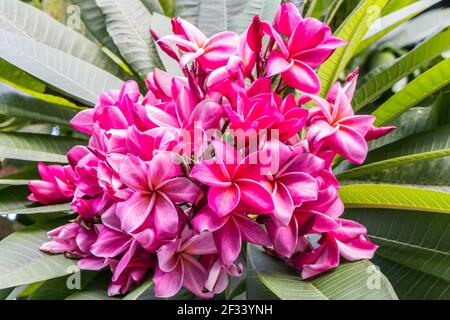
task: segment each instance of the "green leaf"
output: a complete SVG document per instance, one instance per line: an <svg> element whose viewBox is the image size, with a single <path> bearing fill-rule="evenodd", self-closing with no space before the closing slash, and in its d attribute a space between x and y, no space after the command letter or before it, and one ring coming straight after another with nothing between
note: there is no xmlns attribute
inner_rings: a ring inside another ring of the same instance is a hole
<svg viewBox="0 0 450 320"><path fill-rule="evenodd" d="M24 72L18 68L2 59L0 59L0 80L3 82L13 83L19 86L42 93L45 91L45 84L37 79L28 74Z"/></svg>
<svg viewBox="0 0 450 320"><path fill-rule="evenodd" d="M239 0L235 1L229 0L202 0L200 2L198 24L199 29L208 36L211 36L220 32L230 30L236 30L237 28L238 18L239 14L245 10L246 1Z"/></svg>
<svg viewBox="0 0 450 320"><path fill-rule="evenodd" d="M450 242L448 237L450 230L450 215L426 212L393 210L385 209L352 209L346 211L344 218L356 220L367 227L371 240L380 246L376 253L375 261L394 286L398 295L402 299L450 299L450 271L448 267L450 263Z"/></svg>
<svg viewBox="0 0 450 320"><path fill-rule="evenodd" d="M450 83L450 58L448 58L428 70L406 85L402 90L395 94L385 102L372 113L376 118L375 125L380 126L389 122L397 117L407 110L420 102L432 94Z"/></svg>
<svg viewBox="0 0 450 320"><path fill-rule="evenodd" d="M137 300L143 295L147 293L152 290L153 286L152 276L149 276L138 286L122 298L124 299L122 300Z"/></svg>
<svg viewBox="0 0 450 320"><path fill-rule="evenodd" d="M46 233L51 229L61 225L65 220L58 219L50 222L46 222L28 227L9 236L0 242L0 289L27 284L54 278L69 274L75 270L76 263L74 260L68 259L63 255L52 255L41 252L39 249L42 244L48 240Z"/></svg>
<svg viewBox="0 0 450 320"><path fill-rule="evenodd" d="M326 96L327 92L336 81L354 55L365 34L366 34L371 24L374 22L382 8L386 5L387 0L364 0L356 7L352 13L337 31L335 36L348 42L349 43L345 46L336 50L327 61L323 63L319 70L318 74L321 84L321 95Z"/></svg>
<svg viewBox="0 0 450 320"><path fill-rule="evenodd" d="M180 17L187 20L195 25L198 25L198 19L200 7L200 4L202 0L175 0L174 3L174 16L176 17Z"/></svg>
<svg viewBox="0 0 450 320"><path fill-rule="evenodd" d="M392 287L384 275L380 274L381 280L381 287L378 289L369 289L368 284L375 268L370 262L366 260L350 263L342 263L338 268L308 280L302 280L295 270L291 268L284 262L268 255L263 252L261 248L249 244L247 256L248 261L247 266L248 270L247 283L247 299L256 299L309 300L345 300L349 299L356 300L375 299L373 300L392 299L397 299L396 295Z"/></svg>
<svg viewBox="0 0 450 320"><path fill-rule="evenodd" d="M268 21L272 21L279 6L281 1L275 0L253 0L249 1L243 1L245 6L242 11L239 11L237 15L232 17L233 21L230 25L230 30L240 33L244 32L248 28L252 21L254 16L260 16L264 20Z"/></svg>
<svg viewBox="0 0 450 320"><path fill-rule="evenodd" d="M29 207L21 209L7 210L1 210L0 208L0 215L7 214L33 214L50 213L54 213L67 212L71 210L71 208L70 204L58 204L56 205L43 206L33 207ZM1 203L0 206L1 208Z"/></svg>
<svg viewBox="0 0 450 320"><path fill-rule="evenodd" d="M14 289L14 287L10 288L0 289L0 300L4 300L11 294Z"/></svg>
<svg viewBox="0 0 450 320"><path fill-rule="evenodd" d="M409 136L395 142L373 150L369 152L364 165L356 167L352 166L347 170L336 176L340 179L352 179L356 177L363 176L374 172L383 170L409 163L422 160L450 156L450 124L430 131Z"/></svg>
<svg viewBox="0 0 450 320"><path fill-rule="evenodd" d="M353 108L356 112L376 99L384 92L389 89L397 82L440 55L444 52L450 49L450 27L444 31L435 35L395 61L387 65L381 66L368 73L363 80L364 82L362 86L358 88L352 102Z"/></svg>
<svg viewBox="0 0 450 320"><path fill-rule="evenodd" d="M40 10L32 6L18 0L3 0L0 5L0 25L3 30L13 32L69 54L91 64L96 66L120 77L124 76L123 70L115 63L94 43L79 33L59 22Z"/></svg>
<svg viewBox="0 0 450 320"><path fill-rule="evenodd" d="M147 9L149 11L152 13L156 13L163 14L163 9L161 5L158 0L141 0Z"/></svg>
<svg viewBox="0 0 450 320"><path fill-rule="evenodd" d="M0 114L2 115L25 119L29 120L46 122L68 126L70 120L74 117L76 113L73 109L69 109L60 105L39 100L8 85L0 82Z"/></svg>
<svg viewBox="0 0 450 320"><path fill-rule="evenodd" d="M360 53L373 43L380 39L391 31L405 22L411 20L411 19L435 4L443 0L422 0L411 4L396 11L388 15L382 17L376 21L374 23L367 33L360 45L358 49L356 54Z"/></svg>
<svg viewBox="0 0 450 320"><path fill-rule="evenodd" d="M0 190L0 215L4 214L10 211L24 209L33 202L27 200L27 196L31 193L27 186L15 186L11 187L8 187Z"/></svg>
<svg viewBox="0 0 450 320"><path fill-rule="evenodd" d="M107 271L103 271L98 274L86 287L74 293L66 298L66 300L120 300L116 297L110 297L107 295L108 287L112 277L111 272Z"/></svg>
<svg viewBox="0 0 450 320"><path fill-rule="evenodd" d="M151 26L151 15L141 1L137 0L96 0L97 5L105 16L107 29L109 34L118 48L122 56L135 72L139 75L141 79L145 79L146 75L156 67L160 68L161 66L157 52L149 31Z"/></svg>
<svg viewBox="0 0 450 320"><path fill-rule="evenodd" d="M46 281L35 290L28 298L30 300L62 300L73 294L78 290L85 288L94 279L98 272L88 271L81 271L74 274L52 279ZM70 289L68 285L80 284L80 288L76 289ZM79 283L76 283L75 277L79 277Z"/></svg>
<svg viewBox="0 0 450 320"><path fill-rule="evenodd" d="M101 10L97 6L94 0L72 0L73 4L78 6L81 11L81 18L89 31L101 44L107 48L116 55L121 55L118 49L115 45L112 39L109 35L107 31L105 22L105 18Z"/></svg>
<svg viewBox="0 0 450 320"><path fill-rule="evenodd" d="M0 57L58 89L81 101L92 105L96 103L98 96L101 92L120 88L122 81L114 76L99 68L63 52L32 40L7 31L0 30Z"/></svg>
<svg viewBox="0 0 450 320"><path fill-rule="evenodd" d="M339 190L339 194L346 208L382 208L399 209L419 211L450 213L450 193L421 189L396 185L380 184L359 184L355 185L348 185L344 186Z"/></svg>
<svg viewBox="0 0 450 320"><path fill-rule="evenodd" d="M10 132L12 133L0 133L0 154L5 158L32 161L40 161L66 163L67 159L66 154L73 146L78 145L85 144L87 141L72 138L39 134L35 134L31 135L26 133Z"/></svg>

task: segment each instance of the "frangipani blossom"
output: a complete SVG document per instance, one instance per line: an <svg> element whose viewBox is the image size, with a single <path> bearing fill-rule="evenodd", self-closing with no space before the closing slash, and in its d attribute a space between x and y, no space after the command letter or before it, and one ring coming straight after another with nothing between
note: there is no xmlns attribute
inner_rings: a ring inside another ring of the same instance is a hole
<svg viewBox="0 0 450 320"><path fill-rule="evenodd" d="M199 195L201 189L185 177L180 177L182 171L181 166L175 163L173 154L166 152L161 152L154 156L149 164L134 156L129 155L119 164L119 174L121 179L127 187L134 191L130 198L123 202L118 203L117 208L117 215L121 222L121 226L124 231L133 232L140 228L144 223L148 223L153 226L157 232L162 235L175 235L178 228L178 210L176 206L177 203L193 203Z"/></svg>
<svg viewBox="0 0 450 320"><path fill-rule="evenodd" d="M179 238L169 241L160 248L157 253L158 262L153 279L155 286L155 295L158 297L169 297L175 295L183 286L195 294L201 297L212 297L213 293L205 292L205 286L208 276L207 271L200 262L193 257L196 255L207 255L216 253L216 248L212 238L212 234L207 232L196 235L186 227Z"/></svg>
<svg viewBox="0 0 450 320"><path fill-rule="evenodd" d="M261 165L257 163L251 164L251 160L257 155L250 155L244 160L235 148L225 143L213 140L212 144L214 148L216 159L212 160L204 160L194 166L191 173L192 178L210 187L208 194L208 201L209 205L218 215L222 217L227 215L240 206L255 214L268 213L274 209L274 205L269 191L260 183L261 179Z"/></svg>
<svg viewBox="0 0 450 320"><path fill-rule="evenodd" d="M166 45L176 45L180 50L184 52L179 62L182 69L193 60L197 60L204 70L213 70L226 64L230 55L235 54L240 36L232 32L222 32L208 39L202 32L189 22L180 18L172 19L172 28L174 35L169 35L161 37L157 42Z"/></svg>
<svg viewBox="0 0 450 320"><path fill-rule="evenodd" d="M301 270L301 275L304 280L336 267L339 263L341 256L350 261L354 261L362 259L371 259L378 246L375 245L368 240L366 236L367 231L363 226L350 220L338 219L340 226L332 231L323 234L319 242L320 246L312 251L304 252L292 261L293 266Z"/></svg>
<svg viewBox="0 0 450 320"><path fill-rule="evenodd" d="M281 74L283 81L288 85L307 93L316 94L320 92L320 82L314 70L329 57L334 50L346 44L346 42L332 36L330 28L325 24L314 18L307 18L303 19L294 4L286 3L281 6L276 16L274 27L267 23L263 23L263 27L266 34L273 38L278 47L278 50L273 50L267 61L266 76L270 77L277 74ZM289 39L288 44L278 32L282 32Z"/></svg>
<svg viewBox="0 0 450 320"><path fill-rule="evenodd" d="M30 201L34 201L42 203L46 205L62 203L69 201L73 197L75 189L74 183L75 181L75 174L70 166L66 166L52 165L48 166L43 163L38 163L38 170L42 180L35 180L30 182L28 186L33 193L27 197Z"/></svg>
<svg viewBox="0 0 450 320"><path fill-rule="evenodd" d="M219 255L224 266L231 267L236 260L241 250L241 244L243 240L259 245L266 246L270 246L270 241L265 231L260 227L258 223L247 216L236 212L232 212L224 216L219 215L208 206L205 206L198 212L192 221L192 224L195 230L200 233L207 231L213 232L213 236Z"/></svg>
<svg viewBox="0 0 450 320"><path fill-rule="evenodd" d="M183 288L202 298L210 298L226 290L231 277L243 277L244 265L240 258L245 255L246 242L264 247L265 252L275 255L300 271L303 278L308 278L338 266L341 256L350 261L371 258L377 247L367 239L367 230L357 222L341 219L345 207L339 196L339 183L332 171L332 162L338 153L355 163L361 163L367 154L367 141L380 137L394 128L373 128L374 117L355 115L350 103L356 86L357 70L351 74L343 86L337 83L331 87L326 100L315 96L321 89L315 70L345 41L333 37L329 27L314 18L302 18L293 4L285 3L280 7L272 24L256 16L244 33L223 32L208 38L192 24L180 18L172 19L172 34L161 37L151 29L155 43L181 66L182 77L155 68L144 80L148 90L141 95L137 81L126 81L119 89L101 94L94 108L83 110L71 120L72 127L90 136L86 144L73 147L67 154L68 166L38 164L41 181L31 181L29 199L46 205L68 203L77 218L47 233L51 241L42 245L41 250L78 259L78 267L83 270L110 270L111 278L108 295L124 295L152 274L156 297L173 297ZM300 106L311 99L318 106L309 110ZM306 93L297 99L294 93L295 88Z"/></svg>

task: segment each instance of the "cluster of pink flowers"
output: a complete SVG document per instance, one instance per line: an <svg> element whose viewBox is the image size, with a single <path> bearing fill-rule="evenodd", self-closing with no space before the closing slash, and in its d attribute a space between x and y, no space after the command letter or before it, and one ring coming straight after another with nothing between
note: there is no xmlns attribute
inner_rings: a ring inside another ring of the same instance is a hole
<svg viewBox="0 0 450 320"><path fill-rule="evenodd" d="M315 71L344 41L333 37L329 27L313 17L303 19L293 4L282 4L272 25L256 17L242 36L225 31L209 38L190 23L180 18L172 20L173 35L161 37L152 31L156 43L179 64L184 76L174 76L156 69L145 79L148 91L142 98L137 82L127 81L120 90L101 94L95 108L80 112L70 123L78 130L91 136L88 146L75 146L68 154L69 166L39 164L42 180L30 182L30 199L47 205L70 202L78 218L48 233L51 241L40 248L49 253L63 253L72 258L77 258L79 267L86 270L111 269L112 280L108 291L110 295L125 294L152 271L156 297L172 297L183 287L200 297L208 298L226 289L230 277L241 277L244 268L240 256L243 241L263 246L268 253L278 256L300 271L302 279L308 278L338 266L341 257L350 260L371 258L377 247L367 239L365 226L341 218L344 208L337 192L339 185L331 170L331 161L338 154L357 164L363 163L367 153L367 141L388 133L393 128L373 128L374 116L354 115L351 105L357 74L353 72L343 87L336 82L325 100L319 97L320 83ZM293 88L303 93L295 99ZM315 106L309 109L300 106L307 103Z"/></svg>

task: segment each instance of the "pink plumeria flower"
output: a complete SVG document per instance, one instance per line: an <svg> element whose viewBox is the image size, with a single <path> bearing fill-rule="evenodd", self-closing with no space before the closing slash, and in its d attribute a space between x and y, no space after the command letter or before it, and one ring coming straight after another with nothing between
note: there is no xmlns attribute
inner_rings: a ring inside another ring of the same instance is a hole
<svg viewBox="0 0 450 320"><path fill-rule="evenodd" d="M201 263L193 257L197 255L204 255L215 254L217 251L212 238L212 234L207 232L196 235L193 231L186 227L179 238L167 242L161 246L157 253L158 262L153 279L155 286L155 295L158 297L170 297L174 295L183 287L195 294L201 297L212 297L212 293L205 291L205 285L208 276L207 272Z"/></svg>
<svg viewBox="0 0 450 320"><path fill-rule="evenodd" d="M334 50L346 44L346 42L332 36L330 28L325 24L314 18L307 18L303 19L298 11L293 4L287 3L281 6L275 18L274 27L267 23L263 23L264 32L273 38L279 49L272 51L267 61L266 72L269 77L280 73L285 83L297 89L308 93L317 94L320 90L320 82L314 70L328 58ZM278 32L282 32L289 39L288 44Z"/></svg>
<svg viewBox="0 0 450 320"><path fill-rule="evenodd" d="M38 202L47 205L70 202L74 194L75 189L75 185L74 185L76 177L74 172L70 166L50 165L48 166L43 163L38 163L38 170L42 180L34 180L29 182L28 186L32 193L27 197L31 201Z"/></svg>
<svg viewBox="0 0 450 320"><path fill-rule="evenodd" d="M204 160L194 166L191 173L191 177L200 182L210 187L208 194L208 205L220 216L226 216L239 206L249 209L251 213L260 214L270 212L275 208L269 191L259 182L262 178L261 173L262 168L259 163L251 164L252 159L256 159L258 155L250 155L243 160L242 157L235 148L221 141L213 141L212 144L214 148L216 160Z"/></svg>
<svg viewBox="0 0 450 320"><path fill-rule="evenodd" d="M172 20L172 28L174 35L169 35L161 37L157 42L166 45L176 45L180 50L184 52L180 59L180 67L183 68L192 61L196 60L204 70L213 70L226 64L230 55L235 54L239 40L239 36L233 32L222 32L215 35L209 39L196 27L184 19L178 18Z"/></svg>
<svg viewBox="0 0 450 320"><path fill-rule="evenodd" d="M126 129L129 125L134 123L134 115L133 113L134 105L138 102L140 95L138 84L134 81L129 81L124 83L120 91L112 90L108 93L102 93L95 108L84 110L78 113L70 122L73 127L79 131L88 134L92 134L93 124L96 123L103 129L107 130L112 129Z"/></svg>
<svg viewBox="0 0 450 320"><path fill-rule="evenodd" d="M205 288L210 292L215 294L219 294L223 292L228 286L229 282L229 276L234 277L242 277L244 270L243 264L239 262L228 267L223 265L219 256L215 254L209 255L204 255L199 258L199 262L203 265L208 274L207 279L205 283Z"/></svg>
<svg viewBox="0 0 450 320"><path fill-rule="evenodd" d="M292 265L301 271L301 275L303 279L309 278L332 269L338 266L341 256L350 261L354 261L364 259L371 259L378 246L369 241L366 236L367 231L364 226L350 220L338 219L340 226L334 230L323 234L319 242L320 246L312 251L304 252L292 261Z"/></svg>
<svg viewBox="0 0 450 320"><path fill-rule="evenodd" d="M155 228L158 234L165 235L176 235L179 219L178 215L177 203L193 203L197 198L201 192L200 188L190 181L188 178L180 176L182 172L181 166L177 164L174 154L169 152L160 152L154 156L152 160L147 163L134 156L129 155L120 163L119 170L119 176L126 186L134 191L129 199L123 202L118 203L117 208L117 215L121 222L122 229L127 232L134 232L146 222L151 223Z"/></svg>
<svg viewBox="0 0 450 320"><path fill-rule="evenodd" d="M220 216L208 206L205 206L197 213L192 221L192 225L197 232L211 231L220 257L223 265L227 267L232 266L238 257L241 250L242 240L262 246L269 246L271 243L265 231L260 227L258 223L242 213L232 212L224 216Z"/></svg>
<svg viewBox="0 0 450 320"><path fill-rule="evenodd" d="M97 238L97 233L94 228L90 229L85 228L76 222L71 222L73 223L66 224L48 232L47 235L52 241L42 244L40 250L54 254L59 253L63 253L72 258L82 258L90 255L90 248Z"/></svg>

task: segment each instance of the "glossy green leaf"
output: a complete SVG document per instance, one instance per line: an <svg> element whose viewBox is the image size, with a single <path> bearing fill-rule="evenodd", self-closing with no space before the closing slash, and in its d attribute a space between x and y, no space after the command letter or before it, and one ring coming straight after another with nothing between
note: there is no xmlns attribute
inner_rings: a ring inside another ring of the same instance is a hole
<svg viewBox="0 0 450 320"><path fill-rule="evenodd" d="M31 193L27 186L12 186L0 190L0 215L7 213L11 211L24 209L33 202L27 200L27 196Z"/></svg>
<svg viewBox="0 0 450 320"><path fill-rule="evenodd" d="M41 281L58 277L69 274L75 270L76 261L67 258L63 255L52 255L41 252L39 248L44 242L48 241L46 233L51 229L62 224L64 220L57 219L53 221L35 225L28 227L9 236L0 242L0 289Z"/></svg>
<svg viewBox="0 0 450 320"><path fill-rule="evenodd" d="M114 76L97 67L56 49L52 48L28 38L6 31L0 30L0 57L58 89L85 103L95 104L100 93L108 90L120 88L122 81Z"/></svg>
<svg viewBox="0 0 450 320"><path fill-rule="evenodd" d="M85 144L85 141L66 137L53 136L40 134L35 134L31 135L26 133L10 132L12 133L0 133L0 154L5 158L32 161L41 161L67 163L67 159L66 154L73 146L78 145Z"/></svg>
<svg viewBox="0 0 450 320"><path fill-rule="evenodd" d="M408 21L427 9L438 3L443 0L422 0L413 3L409 5L387 15L382 17L373 23L372 27L368 31L360 45L358 49L356 54L361 52L374 42L380 39L389 32L402 24L407 21Z"/></svg>
<svg viewBox="0 0 450 320"><path fill-rule="evenodd" d="M36 121L41 121L68 126L70 121L75 116L76 112L72 109L67 108L64 106L39 100L8 85L0 82L0 114L2 115Z"/></svg>
<svg viewBox="0 0 450 320"><path fill-rule="evenodd" d="M103 13L108 32L123 57L131 68L144 80L146 75L156 67L161 67L161 63L149 31L151 26L151 15L141 1L137 0L96 0L97 5Z"/></svg>
<svg viewBox="0 0 450 320"><path fill-rule="evenodd" d="M369 288L370 277L375 270L372 264L366 260L350 263L342 263L338 268L308 280L302 280L295 270L291 268L284 262L273 257L266 255L260 248L253 245L249 245L247 253L247 270L248 274L247 279L247 298L252 299L313 300L356 300L373 299L377 300L386 299L397 299L396 295L392 287L384 275L380 274L380 289Z"/></svg>
<svg viewBox="0 0 450 320"><path fill-rule="evenodd" d="M275 14L279 7L281 1L277 0L252 0L250 1L243 1L244 5L244 10L238 11L237 15L233 16L234 22L230 26L229 30L234 31L240 33L244 32L252 22L254 16L261 16L262 20L269 21L273 21Z"/></svg>
<svg viewBox="0 0 450 320"><path fill-rule="evenodd" d="M69 54L118 76L124 76L123 70L114 62L94 43L79 33L54 19L40 10L19 0L3 0L0 4L0 23L1 29L13 32Z"/></svg>
<svg viewBox="0 0 450 320"><path fill-rule="evenodd" d="M327 92L338 78L353 56L370 26L376 19L380 11L386 4L388 0L364 0L356 7L352 13L336 32L335 36L348 42L347 45L336 50L327 61L322 64L319 70L318 74L321 84L321 95L326 96Z"/></svg>
<svg viewBox="0 0 450 320"><path fill-rule="evenodd" d="M450 193L436 191L396 185L380 184L358 184L354 185L348 185L344 186L339 190L339 194L346 208L385 208L435 212L446 213L450 213Z"/></svg>
<svg viewBox="0 0 450 320"><path fill-rule="evenodd" d="M0 58L0 81L9 83L13 83L19 86L41 93L45 91L45 84L37 79L28 74L11 64Z"/></svg>
<svg viewBox="0 0 450 320"><path fill-rule="evenodd" d="M448 58L434 66L406 85L402 90L395 94L385 102L372 113L376 118L375 125L379 126L388 123L400 115L407 110L423 100L427 97L450 83L450 58Z"/></svg>
<svg viewBox="0 0 450 320"><path fill-rule="evenodd" d="M442 53L450 49L450 27L444 31L432 37L395 61L386 66L381 66L370 72L363 80L363 84L356 92L352 102L354 110L357 111L376 99L384 92L392 87L395 83L438 56Z"/></svg>
<svg viewBox="0 0 450 320"><path fill-rule="evenodd" d="M48 280L41 284L28 298L28 300L62 300L73 294L79 290L81 290L87 286L95 277L99 273L91 271L81 271L74 274ZM75 287L79 285L78 289Z"/></svg>
<svg viewBox="0 0 450 320"><path fill-rule="evenodd" d="M123 300L137 300L143 295L149 292L149 291L153 291L153 283L152 278L153 277L149 276L139 285L123 297Z"/></svg>
<svg viewBox="0 0 450 320"><path fill-rule="evenodd" d="M369 152L364 164L360 166L351 168L338 175L338 179L351 179L374 172L383 170L409 163L422 160L450 156L450 124L430 131L409 136L395 142L373 150Z"/></svg>
<svg viewBox="0 0 450 320"><path fill-rule="evenodd" d="M202 0L175 0L174 3L174 16L176 17L180 17L187 20L195 25L199 24L198 23L198 18L199 14L200 6Z"/></svg>
<svg viewBox="0 0 450 320"><path fill-rule="evenodd" d="M19 209L7 210L0 210L0 215L5 214L33 214L52 213L56 213L67 212L71 210L71 208L70 204L58 204L56 205L40 206L23 208ZM1 203L0 206L1 208Z"/></svg>
<svg viewBox="0 0 450 320"><path fill-rule="evenodd" d="M397 293L401 299L450 299L450 270L448 266L450 262L450 239L448 235L450 231L450 214L384 209L352 209L347 210L344 217L358 221L367 227L371 240L380 246L377 251L374 261L393 284Z"/></svg>
<svg viewBox="0 0 450 320"><path fill-rule="evenodd" d="M109 297L107 294L108 286L111 280L112 276L110 270L105 270L107 271L100 272L87 286L80 290L72 294L65 299L68 300L119 300L119 297Z"/></svg>
<svg viewBox="0 0 450 320"><path fill-rule="evenodd" d="M72 0L73 4L79 6L81 13L81 18L87 28L90 32L101 44L107 48L116 55L121 55L118 49L109 35L107 31L105 22L105 18L101 10L97 6L94 0Z"/></svg>

